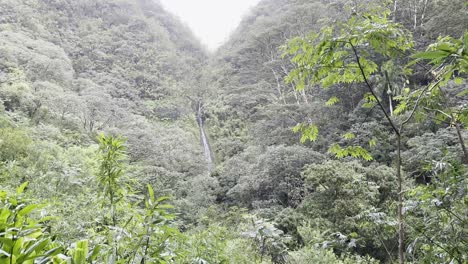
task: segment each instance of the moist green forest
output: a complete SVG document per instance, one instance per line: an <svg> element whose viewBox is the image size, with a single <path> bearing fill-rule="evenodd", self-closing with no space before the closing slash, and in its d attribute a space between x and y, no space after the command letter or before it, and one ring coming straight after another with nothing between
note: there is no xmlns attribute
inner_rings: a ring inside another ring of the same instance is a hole
<svg viewBox="0 0 468 264"><path fill-rule="evenodd" d="M0 264L67 263L74 264L97 263L265 264L350 263L468 263L468 225L468 92L466 78L468 71L468 6L465 0L263 0L246 14L238 27L217 51L210 53L178 18L166 11L158 0L0 0Z"/></svg>

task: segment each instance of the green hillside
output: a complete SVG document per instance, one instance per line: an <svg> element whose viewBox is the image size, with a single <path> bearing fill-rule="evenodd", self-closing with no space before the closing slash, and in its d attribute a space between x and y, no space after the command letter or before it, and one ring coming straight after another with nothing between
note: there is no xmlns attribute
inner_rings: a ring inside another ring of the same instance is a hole
<svg viewBox="0 0 468 264"><path fill-rule="evenodd" d="M245 16L228 41L214 53L209 53L186 26L154 0L0 0L0 263L185 263L189 264L242 263L467 263L468 96L467 5L463 0L359 1L333 0L263 0Z"/></svg>

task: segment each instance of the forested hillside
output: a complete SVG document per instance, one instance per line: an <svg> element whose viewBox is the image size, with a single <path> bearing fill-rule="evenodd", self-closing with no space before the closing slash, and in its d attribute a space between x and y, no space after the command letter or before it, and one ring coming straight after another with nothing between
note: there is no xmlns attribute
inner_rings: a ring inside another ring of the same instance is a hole
<svg viewBox="0 0 468 264"><path fill-rule="evenodd" d="M468 62L467 4L461 0L356 1L338 0L263 0L247 14L229 40L213 54L206 51L189 29L154 0L0 0L0 263L317 263L467 263L468 92L466 81Z"/></svg>

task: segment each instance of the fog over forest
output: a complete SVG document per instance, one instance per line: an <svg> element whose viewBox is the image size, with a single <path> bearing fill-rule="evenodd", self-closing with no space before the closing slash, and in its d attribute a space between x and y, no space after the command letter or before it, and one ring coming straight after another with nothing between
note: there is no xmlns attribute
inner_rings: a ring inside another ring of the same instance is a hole
<svg viewBox="0 0 468 264"><path fill-rule="evenodd" d="M172 263L177 264L444 263L463 264L468 262L468 83L468 4L462 0L262 0L248 11L226 41L218 48L202 43L183 18L169 12L159 0L0 0L0 264Z"/></svg>

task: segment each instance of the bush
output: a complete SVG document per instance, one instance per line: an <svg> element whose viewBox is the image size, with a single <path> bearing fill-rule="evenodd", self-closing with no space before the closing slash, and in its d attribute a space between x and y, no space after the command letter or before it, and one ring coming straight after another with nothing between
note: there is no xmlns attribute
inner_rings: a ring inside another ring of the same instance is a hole
<svg viewBox="0 0 468 264"><path fill-rule="evenodd" d="M31 140L26 133L26 132L20 129L8 127L0 128L0 161L10 161L19 160L27 156L29 151L29 147L31 142Z"/></svg>

